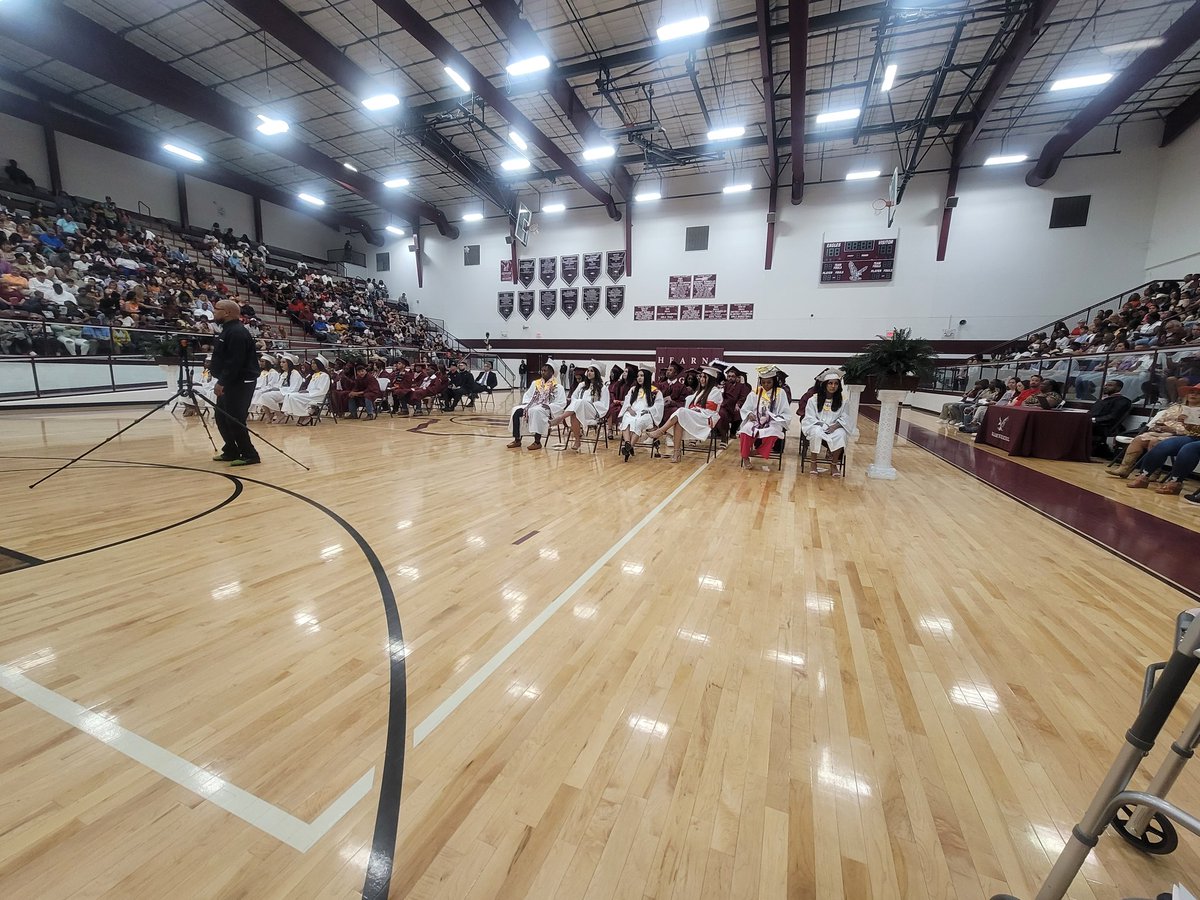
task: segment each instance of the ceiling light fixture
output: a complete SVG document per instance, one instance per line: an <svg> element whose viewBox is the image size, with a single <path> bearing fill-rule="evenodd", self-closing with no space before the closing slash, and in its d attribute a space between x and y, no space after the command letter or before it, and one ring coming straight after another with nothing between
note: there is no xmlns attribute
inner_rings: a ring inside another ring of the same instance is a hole
<svg viewBox="0 0 1200 900"><path fill-rule="evenodd" d="M402 177L397 177L399 178L390 179L383 182L384 187L391 189L400 188L409 186L410 182L409 179Z"/></svg>
<svg viewBox="0 0 1200 900"><path fill-rule="evenodd" d="M513 172L528 169L530 165L529 160L521 157L504 160L501 164L503 170Z"/></svg>
<svg viewBox="0 0 1200 900"><path fill-rule="evenodd" d="M723 193L728 194L747 192L752 189L752 185L749 183L738 183L728 185L723 188Z"/></svg>
<svg viewBox="0 0 1200 900"><path fill-rule="evenodd" d="M463 215L462 220L465 222L474 222L482 220L484 217L481 212L471 212Z"/></svg>
<svg viewBox="0 0 1200 900"><path fill-rule="evenodd" d="M526 151L528 148L528 144L520 134L515 130L510 129L509 136L511 142L516 148L522 151Z"/></svg>
<svg viewBox="0 0 1200 900"><path fill-rule="evenodd" d="M566 205L561 202L556 202L543 205L541 211L544 213L560 213L566 210Z"/></svg>
<svg viewBox="0 0 1200 900"><path fill-rule="evenodd" d="M707 16L698 16L658 26L657 35L659 40L664 42L705 32L710 28L710 22Z"/></svg>
<svg viewBox="0 0 1200 900"><path fill-rule="evenodd" d="M707 134L708 140L713 141L732 139L742 137L746 130L744 126L730 126L711 130Z"/></svg>
<svg viewBox="0 0 1200 900"><path fill-rule="evenodd" d="M881 82L880 88L882 92L888 92L893 88L898 71L898 65L894 64L886 66L883 78Z"/></svg>
<svg viewBox="0 0 1200 900"><path fill-rule="evenodd" d="M1113 73L1109 72L1059 79L1051 84L1050 91L1068 90L1103 85L1112 79Z"/></svg>
<svg viewBox="0 0 1200 900"><path fill-rule="evenodd" d="M845 180L866 180L881 177L881 170L863 170L859 171L848 172L845 177Z"/></svg>
<svg viewBox="0 0 1200 900"><path fill-rule="evenodd" d="M641 202L656 201L661 199L661 192L656 190L650 190L635 194L634 201Z"/></svg>
<svg viewBox="0 0 1200 900"><path fill-rule="evenodd" d="M818 114L814 120L819 124L847 121L851 121L858 118L861 112L860 108L851 109L836 111L831 111Z"/></svg>
<svg viewBox="0 0 1200 900"><path fill-rule="evenodd" d="M464 93L471 93L471 85L466 79L450 66L446 66L444 70L446 74Z"/></svg>
<svg viewBox="0 0 1200 900"><path fill-rule="evenodd" d="M550 65L549 59L542 53L534 56L521 59L512 62L505 68L510 76L517 77L548 69Z"/></svg>
<svg viewBox="0 0 1200 900"><path fill-rule="evenodd" d="M1098 48L1101 53L1107 55L1117 55L1160 47L1165 43L1164 39L1159 37L1142 39L1130 41Z"/></svg>
<svg viewBox="0 0 1200 900"><path fill-rule="evenodd" d="M389 233L401 237L405 235L405 230L396 226L392 225L386 225L385 230Z"/></svg>
<svg viewBox="0 0 1200 900"><path fill-rule="evenodd" d="M324 206L325 202L324 200L311 194L303 192L297 194L298 199L315 206Z"/></svg>
<svg viewBox="0 0 1200 900"><path fill-rule="evenodd" d="M260 120L260 124L256 128L259 132L265 135L271 136L287 132L289 129L289 124L285 121L281 119L275 119L259 113L256 117Z"/></svg>
<svg viewBox="0 0 1200 900"><path fill-rule="evenodd" d="M378 111L388 109L399 105L400 101L399 97L393 93L388 92L365 98L361 102L363 107L370 111Z"/></svg>
<svg viewBox="0 0 1200 900"><path fill-rule="evenodd" d="M163 149L173 154L198 163L205 162L202 156L192 151L172 143L167 142L162 144Z"/></svg>
<svg viewBox="0 0 1200 900"><path fill-rule="evenodd" d="M587 148L582 153L583 159L591 161L610 158L614 156L615 152L615 147L611 145L600 145Z"/></svg>
<svg viewBox="0 0 1200 900"><path fill-rule="evenodd" d="M359 171L355 166L348 162L343 162L343 167L349 171L356 173Z"/></svg>
<svg viewBox="0 0 1200 900"><path fill-rule="evenodd" d="M1023 162L1029 158L1024 154L1013 154L1011 155L1001 155L991 156L986 159L983 164L984 166L1015 164Z"/></svg>

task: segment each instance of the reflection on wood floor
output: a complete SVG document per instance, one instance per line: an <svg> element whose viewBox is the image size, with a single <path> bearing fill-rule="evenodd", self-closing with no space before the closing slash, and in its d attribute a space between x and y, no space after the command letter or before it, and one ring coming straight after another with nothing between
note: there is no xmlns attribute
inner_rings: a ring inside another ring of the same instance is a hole
<svg viewBox="0 0 1200 900"><path fill-rule="evenodd" d="M408 741L392 898L981 898L1003 890L1031 898L1111 761L1137 708L1144 666L1168 655L1175 614L1192 603L1156 579L915 447L899 444L895 483L864 479L875 430L864 420L845 482L799 474L793 447L782 471L739 470L734 448L703 469L703 454L677 465L639 455L505 451L505 413L260 429L313 470L307 474L264 447L265 465L235 473L305 495L348 521L377 554L395 591L406 641ZM0 693L0 897L168 896L353 897L363 890L380 780L303 852L113 748L116 725L307 824L315 822L367 772L381 770L388 713L388 634L376 581L353 537L317 508L249 480L235 500L200 426L158 415L32 493L25 485L137 415L123 410L0 417L0 546L45 560L108 545L106 549L0 574L0 673L46 688L96 716L84 731L3 689ZM1068 895L1101 900L1153 895L1178 880L1200 889L1200 840L1184 834L1174 855L1145 858L1108 833ZM1200 808L1200 785L1188 771L1171 796L1186 808ZM1174 735L1200 696L1194 685L1166 729ZM189 470L116 465L101 460L179 465Z"/></svg>

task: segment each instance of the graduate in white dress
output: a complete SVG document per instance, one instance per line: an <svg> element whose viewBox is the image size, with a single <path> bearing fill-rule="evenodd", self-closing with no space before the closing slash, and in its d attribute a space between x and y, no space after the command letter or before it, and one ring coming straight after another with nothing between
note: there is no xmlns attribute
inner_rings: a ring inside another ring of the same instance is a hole
<svg viewBox="0 0 1200 900"><path fill-rule="evenodd" d="M283 396L282 414L296 417L296 425L301 426L314 424L315 419L312 414L314 408L319 409L324 402L331 386L331 378L328 372L328 361L321 355L317 355L312 362L311 373L298 390Z"/></svg>
<svg viewBox="0 0 1200 900"><path fill-rule="evenodd" d="M835 478L840 473L836 466L844 452L849 428L848 409L843 396L841 375L836 369L828 369L819 376L818 380L821 384L820 391L808 399L801 424L801 428L809 443L810 451L815 457L822 452L822 444ZM812 475L818 475L817 465L813 466Z"/></svg>
<svg viewBox="0 0 1200 900"><path fill-rule="evenodd" d="M203 415L206 406L215 405L216 400L215 389L217 381L208 368L211 362L211 356L206 356L199 379L194 381L192 386L195 394L207 399L208 403L201 400L197 403L191 402L191 398L184 399L184 417Z"/></svg>
<svg viewBox="0 0 1200 900"><path fill-rule="evenodd" d="M586 368L583 380L576 385L564 411L558 416L551 420L550 425L566 424L570 432L571 440L558 449L569 449L574 452L580 452L583 433L586 429L601 423L609 411L610 395L602 370L594 361Z"/></svg>
<svg viewBox="0 0 1200 900"><path fill-rule="evenodd" d="M281 411L284 397L299 390L303 379L296 367L298 360L293 354L285 352L279 355L279 383L276 388L264 391L259 397L258 403L263 412L264 419L270 416L269 421L277 423L284 421L284 415Z"/></svg>
<svg viewBox="0 0 1200 900"><path fill-rule="evenodd" d="M263 353L259 356L260 368L260 373L256 382L255 388L250 407L250 415L261 415L262 409L259 400L265 391L278 389L280 381L280 374L276 368L277 360L275 356Z"/></svg>
<svg viewBox="0 0 1200 900"><path fill-rule="evenodd" d="M648 433L655 441L655 447L663 434L669 434L673 442L672 462L677 463L682 459L683 443L685 439L706 440L718 422L723 395L719 380L722 373L714 366L701 366L698 387L685 401L683 406L673 412L659 428Z"/></svg>
<svg viewBox="0 0 1200 900"><path fill-rule="evenodd" d="M784 437L792 415L787 395L779 383L777 366L761 366L757 368L758 382L756 389L749 394L741 408L742 425L739 430L741 466L748 469L750 456L758 441L758 452L761 458L768 459L776 441Z"/></svg>
<svg viewBox="0 0 1200 900"><path fill-rule="evenodd" d="M665 400L663 394L653 384L653 371L643 368L638 370L635 383L630 387L622 406L619 424L622 439L620 451L626 463L634 453L634 443L641 435L658 426L662 419Z"/></svg>
<svg viewBox="0 0 1200 900"><path fill-rule="evenodd" d="M542 435L548 435L551 418L561 414L566 406L566 395L561 385L555 377L553 367L547 364L541 367L541 377L536 380L527 388L520 404L514 406L512 413L513 441L506 445L509 449L520 448L522 440L521 429L523 422L528 424L528 429L533 435L533 444L527 449L534 451L542 449Z"/></svg>

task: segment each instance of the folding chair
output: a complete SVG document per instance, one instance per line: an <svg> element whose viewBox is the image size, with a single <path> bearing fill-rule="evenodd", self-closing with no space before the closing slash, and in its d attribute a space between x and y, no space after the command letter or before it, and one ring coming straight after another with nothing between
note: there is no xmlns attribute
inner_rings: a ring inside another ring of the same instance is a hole
<svg viewBox="0 0 1200 900"><path fill-rule="evenodd" d="M705 453L706 457L706 463L710 461L719 451L717 429L713 428L706 439L698 441L694 440L684 440L682 448L682 453Z"/></svg>
<svg viewBox="0 0 1200 900"><path fill-rule="evenodd" d="M587 427L584 431L583 440L589 441L588 435L595 430L595 434L590 441L592 445L592 453L596 454L600 440L603 439L607 451L609 444L606 424L602 419L594 424Z"/></svg>
<svg viewBox="0 0 1200 900"><path fill-rule="evenodd" d="M828 458L812 455L811 447L807 437L801 434L799 441L800 471L804 473L807 465L812 464L814 475L818 470L819 465L830 466L830 473L836 473L841 477L845 477L847 453L844 447L838 462L832 463Z"/></svg>

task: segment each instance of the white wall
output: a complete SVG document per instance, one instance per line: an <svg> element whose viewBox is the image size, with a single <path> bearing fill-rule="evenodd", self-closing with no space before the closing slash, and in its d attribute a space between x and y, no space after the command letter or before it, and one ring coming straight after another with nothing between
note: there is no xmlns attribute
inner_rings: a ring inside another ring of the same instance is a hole
<svg viewBox="0 0 1200 900"><path fill-rule="evenodd" d="M507 225L501 217L463 224L457 242L431 236L424 244L424 289L417 289L409 238L389 238L393 271L382 275L395 295L404 290L420 312L446 319L449 331L464 338L548 339L652 339L663 342L696 339L862 339L899 325L936 340L963 318L968 322L955 336L964 340L1001 340L1141 282L1157 193L1156 148L1141 145L1116 155L1066 160L1050 183L1036 190L1023 184L1028 165L969 169L961 176L946 262L935 260L945 178L941 173L918 175L910 184L891 231L871 203L886 191L886 179L809 185L803 205L793 207L781 200L773 270L764 271L766 192L706 196L634 206L633 276L620 281L627 287L624 311L615 319L602 308L590 322L581 310L569 321L560 311L547 321L537 310L527 323L515 312L506 323L496 310L496 291L515 289L499 282L499 260L507 256ZM754 302L754 320L734 322L633 322L633 306L667 303L668 275L717 273L717 302ZM608 220L602 211L569 209L565 214L534 216L540 230L520 256L533 257L622 249L624 224ZM823 240L898 237L897 273L891 284L819 285L820 256ZM1086 228L1048 229L1053 196L1092 193L1089 221ZM709 251L684 252L685 227L710 225ZM481 244L481 266L463 266L463 244Z"/></svg>
<svg viewBox="0 0 1200 900"><path fill-rule="evenodd" d="M264 238L267 244L325 259L328 250L341 247L346 239L338 231L296 211L263 201L262 214Z"/></svg>
<svg viewBox="0 0 1200 900"><path fill-rule="evenodd" d="M1148 277L1175 277L1200 271L1200 125L1194 127L1162 151L1159 164L1161 169L1157 206L1146 262Z"/></svg>
<svg viewBox="0 0 1200 900"><path fill-rule="evenodd" d="M245 234L254 237L253 210L253 199L247 195L229 188L186 175L185 179L189 220L192 225L208 229L215 221L223 228L232 227L237 235Z"/></svg>
<svg viewBox="0 0 1200 900"><path fill-rule="evenodd" d="M71 194L101 201L110 195L119 207L137 211L139 201L149 205L152 215L176 221L179 217L176 171L169 168L125 155L67 135L57 134L57 143L64 190Z"/></svg>
<svg viewBox="0 0 1200 900"><path fill-rule="evenodd" d="M35 182L39 187L49 189L50 183L49 169L46 157L44 133L41 126L0 113L0 169L7 165L10 158L15 158L20 166Z"/></svg>

